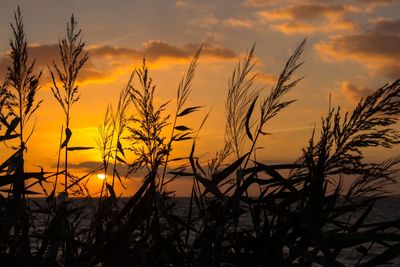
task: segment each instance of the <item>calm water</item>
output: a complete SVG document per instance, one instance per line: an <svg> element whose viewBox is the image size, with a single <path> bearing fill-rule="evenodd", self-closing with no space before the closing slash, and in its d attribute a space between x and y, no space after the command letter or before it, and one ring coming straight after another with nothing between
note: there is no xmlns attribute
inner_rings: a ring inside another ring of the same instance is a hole
<svg viewBox="0 0 400 267"><path fill-rule="evenodd" d="M382 200L376 203L375 209L367 221L369 223L400 218L400 198L393 198ZM348 266L354 266L362 255L355 249L351 249L343 250L338 258ZM82 227L86 227L89 226L92 215L95 209L95 204L97 200L93 200L93 202L88 204L83 213ZM180 215L186 214L189 204L189 198L178 198L175 214ZM47 216L40 216L37 220L37 230L44 230L47 223ZM378 255L384 248L375 244L369 253L371 255L365 259L367 259ZM380 266L400 266L400 257L396 257L390 264L382 265ZM347 220L354 220L358 218L359 214L355 213L345 218ZM250 218L245 217L241 223L244 225L250 225L251 223ZM72 205L79 205L84 201L80 199L74 199ZM44 199L34 199L39 203L44 204ZM123 203L128 199L122 199ZM33 204L32 207L37 208Z"/></svg>

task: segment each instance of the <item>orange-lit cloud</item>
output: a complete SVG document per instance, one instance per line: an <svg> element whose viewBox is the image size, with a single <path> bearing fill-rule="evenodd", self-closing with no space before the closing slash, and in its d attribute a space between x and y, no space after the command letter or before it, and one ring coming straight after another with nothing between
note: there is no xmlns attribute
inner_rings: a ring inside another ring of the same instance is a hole
<svg viewBox="0 0 400 267"><path fill-rule="evenodd" d="M261 82L269 85L273 85L275 84L277 80L277 76L269 73L263 72L259 72L256 77L257 80Z"/></svg>
<svg viewBox="0 0 400 267"><path fill-rule="evenodd" d="M35 60L35 64L37 71L43 70L43 73L41 83L44 84L51 82L50 76L47 70L47 66L52 67L52 63L60 64L59 53L59 47L57 44L47 45L39 45L35 44L28 48L29 58L31 61ZM107 78L107 73L102 72L96 68L92 61L89 61L84 68L80 71L79 82L85 82L93 80L102 80ZM7 69L7 67L11 65L11 60L7 52L1 54L0 59L0 77L5 77Z"/></svg>
<svg viewBox="0 0 400 267"><path fill-rule="evenodd" d="M230 18L226 20L225 19L224 24L231 27L240 28L252 28L253 26L253 22L251 20L243 19Z"/></svg>
<svg viewBox="0 0 400 267"><path fill-rule="evenodd" d="M151 59L158 60L164 57L170 57L186 59L191 59L194 53L199 49L200 45L199 43L194 43L188 44L182 47L173 46L161 41L149 41L144 44L145 49L142 53L147 56ZM236 53L232 50L218 45L206 43L203 48L202 53L203 57L226 60L224 59L231 59L236 58Z"/></svg>
<svg viewBox="0 0 400 267"><path fill-rule="evenodd" d="M347 81L343 81L341 85L340 90L343 95L350 103L354 104L358 103L361 99L365 99L371 92L371 90L367 88L361 86L357 86Z"/></svg>
<svg viewBox="0 0 400 267"><path fill-rule="evenodd" d="M330 24L324 24L320 25L313 23L299 22L293 21L281 23L272 25L271 27L276 30L288 35L295 34L309 34L315 32L321 32L344 31L354 31L358 28L357 24L351 21L342 20L334 22L333 26Z"/></svg>
<svg viewBox="0 0 400 267"><path fill-rule="evenodd" d="M207 14L191 20L189 22L190 25L202 28L209 28L216 25L220 22L214 15L210 14Z"/></svg>
<svg viewBox="0 0 400 267"><path fill-rule="evenodd" d="M181 47L175 46L162 41L155 40L151 40L143 44L143 49L139 50L124 47L104 46L94 46L88 47L86 51L89 53L89 60L80 73L79 78L79 82L95 82L108 82L114 80L127 72L131 71L133 66L137 66L141 61L144 56L153 64L164 66L189 62L194 54L201 44L197 43L188 44ZM29 55L31 60L36 59L36 68L43 71L42 84L46 84L50 82L50 77L47 70L47 66L52 67L52 62L60 63L59 56L59 48L57 44L51 45L33 45L29 47ZM233 50L214 44L205 44L201 55L208 60L230 60L236 58L236 54ZM8 53L3 53L0 57L0 77L5 77L7 68L11 63Z"/></svg>
<svg viewBox="0 0 400 267"><path fill-rule="evenodd" d="M269 6L277 4L282 4L283 1L279 0L244 0L244 1L243 5L249 7L262 7ZM364 4L375 5L387 5L395 2L397 0L359 0L357 1ZM291 0L287 0L286 3L299 3L301 2L304 3L308 1ZM320 3L323 1L318 1L316 0L312 1L312 0L307 2L312 3ZM182 1L177 1L180 2L184 2ZM327 2L329 1L324 1Z"/></svg>
<svg viewBox="0 0 400 267"><path fill-rule="evenodd" d="M353 7L356 12L365 13L373 13L375 9L379 8L392 6L392 5L396 3L396 0L358 0L358 5L354 5Z"/></svg>
<svg viewBox="0 0 400 267"><path fill-rule="evenodd" d="M259 13L263 18L268 21L287 20L311 20L319 18L332 17L339 17L343 15L346 11L345 7L341 5L331 4L330 5L324 4L302 4L300 5L296 5L285 8L275 9L277 10L265 11Z"/></svg>
<svg viewBox="0 0 400 267"><path fill-rule="evenodd" d="M252 7L259 7L268 6L274 4L279 3L279 0L245 0L244 3L245 6Z"/></svg>
<svg viewBox="0 0 400 267"><path fill-rule="evenodd" d="M180 0L178 0L175 2L175 6L179 8L183 8L188 6L190 4L186 1Z"/></svg>
<svg viewBox="0 0 400 267"><path fill-rule="evenodd" d="M389 4L395 2L395 0L359 0L360 2L370 4Z"/></svg>
<svg viewBox="0 0 400 267"><path fill-rule="evenodd" d="M369 70L372 75L383 75L387 77L395 79L399 77L400 73L400 63L398 59L400 56L400 34L399 30L400 20L391 20L385 19L372 22L373 26L372 30L367 31L363 33L351 35L334 37L326 42L321 42L315 45L316 51L325 59L329 61L345 61L349 60L357 62Z"/></svg>
<svg viewBox="0 0 400 267"><path fill-rule="evenodd" d="M385 34L395 34L399 35L400 33L400 20L394 20L382 18L378 18L371 21L374 27L372 31L376 33Z"/></svg>
<svg viewBox="0 0 400 267"><path fill-rule="evenodd" d="M288 7L264 11L259 12L259 15L264 22L270 25L272 29L279 31L285 34L294 34L298 33L302 34L306 33L307 34L315 32L353 31L358 30L358 25L353 21L346 17L347 13L354 11L353 7L337 4L301 4L297 5L293 5Z"/></svg>

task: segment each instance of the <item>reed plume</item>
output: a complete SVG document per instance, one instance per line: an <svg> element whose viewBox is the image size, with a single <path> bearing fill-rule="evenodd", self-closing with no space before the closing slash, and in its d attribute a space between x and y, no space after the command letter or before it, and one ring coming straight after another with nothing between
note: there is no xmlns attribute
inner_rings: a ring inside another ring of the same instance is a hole
<svg viewBox="0 0 400 267"><path fill-rule="evenodd" d="M80 95L79 90L79 86L77 83L78 74L88 59L88 53L84 51L85 44L82 40L82 32L76 28L77 24L73 14L67 24L67 35L59 41L59 48L61 64L52 63L52 70L49 66L49 70L52 80L52 85L51 89L54 96L62 108L65 115L65 140L59 149L65 148L64 193L67 194L68 182L68 144L72 134L70 127L71 113L71 108L79 99Z"/></svg>

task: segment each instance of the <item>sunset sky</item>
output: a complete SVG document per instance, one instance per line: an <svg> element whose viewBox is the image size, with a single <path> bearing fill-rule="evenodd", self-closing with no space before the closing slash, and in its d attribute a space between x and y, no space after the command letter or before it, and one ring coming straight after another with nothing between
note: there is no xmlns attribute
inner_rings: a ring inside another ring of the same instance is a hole
<svg viewBox="0 0 400 267"><path fill-rule="evenodd" d="M126 83L132 70L141 66L141 58L146 58L150 68L150 73L157 85L157 103L162 103L175 98L178 84L200 44L205 42L188 105L203 105L202 111L192 116L187 124L194 128L198 127L202 118L211 109L211 114L199 137L197 155L205 160L221 149L224 138L224 106L229 78L239 58L256 43L255 53L257 61L256 69L259 73L256 85L264 88L262 94L267 94L294 48L307 36L307 42L303 56L305 63L297 74L306 78L286 97L298 100L272 121L265 130L273 134L262 139L259 145L265 148L258 157L267 162L286 162L295 160L306 145L314 126L318 129L321 117L327 113L330 93L333 106L340 105L345 109L350 109L363 97L373 90L400 77L400 0L360 0L348 1L208 0L201 1L171 0L133 1L129 0L71 0L59 1L45 0L25 1L1 0L0 8L0 82L5 78L11 32L10 24L13 20L13 14L19 3L24 19L25 30L30 46L30 59L35 58L38 70L43 69L43 74L39 96L44 101L35 118L35 132L28 144L26 169L37 170L37 165L52 170L56 164L60 130L64 120L62 109L51 94L47 65L58 57L58 39L65 35L67 20L74 14L82 31L90 59L80 75L81 98L73 108L71 126L73 134L71 145L96 146L97 128L109 103L115 106L120 91ZM96 166L101 159L97 150L82 152L71 152L71 165L80 171ZM375 149L367 152L368 158L380 160L400 152L399 147L391 150ZM191 181L183 179L175 184L178 195L186 194ZM183 145L176 148L175 155L186 156L190 151ZM0 158L4 159L12 152L5 146L1 145ZM140 180L126 181L130 192L134 191ZM94 192L101 181L93 181L92 187ZM169 106L169 110L174 110L173 100Z"/></svg>

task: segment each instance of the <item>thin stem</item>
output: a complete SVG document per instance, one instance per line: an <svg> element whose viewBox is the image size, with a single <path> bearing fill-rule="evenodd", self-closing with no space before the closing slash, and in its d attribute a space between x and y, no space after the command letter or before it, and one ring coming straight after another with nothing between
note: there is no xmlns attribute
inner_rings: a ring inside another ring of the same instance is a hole
<svg viewBox="0 0 400 267"><path fill-rule="evenodd" d="M68 183L68 143L67 141L65 148L65 163L64 161L65 167L64 185L64 192L67 197ZM68 103L67 107L66 122L66 129L69 129L69 117L70 107Z"/></svg>

